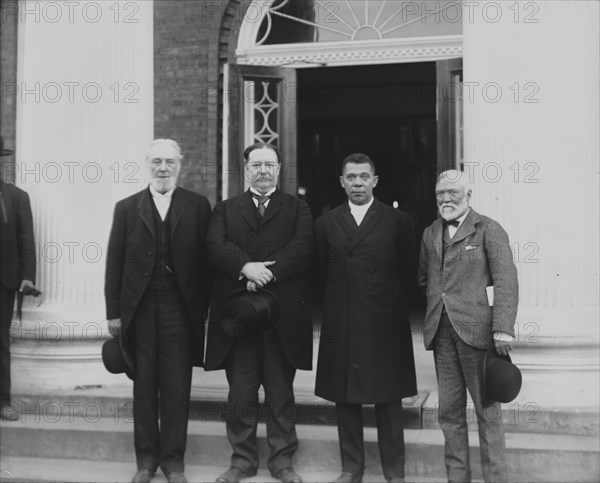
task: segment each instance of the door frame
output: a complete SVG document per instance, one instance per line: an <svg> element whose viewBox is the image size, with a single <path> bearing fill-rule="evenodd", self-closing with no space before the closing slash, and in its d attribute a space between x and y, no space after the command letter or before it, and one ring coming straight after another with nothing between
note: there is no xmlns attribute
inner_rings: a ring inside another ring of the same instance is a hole
<svg viewBox="0 0 600 483"><path fill-rule="evenodd" d="M239 92L233 83L238 83L240 68L251 69L254 65L258 70L272 67L294 70L300 68L371 65L376 64L429 62L456 59L463 61L463 35L447 35L364 41L308 43L256 46L255 42L261 22L254 20L250 22L242 21L235 53L235 61L224 65L224 87L231 93L232 89ZM222 178L222 191L224 199L243 192L243 177L234 178L231 174L240 172L240 135L243 119L240 115L240 100L228 95L223 101ZM295 135L285 141L283 156L283 173L287 173L282 188L295 195L297 179L291 175L296 173L296 155L295 151L297 139ZM295 114L290 114L291 108L286 115L288 125L296 125Z"/></svg>

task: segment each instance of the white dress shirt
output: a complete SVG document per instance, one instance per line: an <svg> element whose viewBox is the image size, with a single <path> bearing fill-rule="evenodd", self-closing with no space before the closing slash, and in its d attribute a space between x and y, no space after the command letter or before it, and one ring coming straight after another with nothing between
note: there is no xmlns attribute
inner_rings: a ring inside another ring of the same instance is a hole
<svg viewBox="0 0 600 483"><path fill-rule="evenodd" d="M348 201L350 211L356 222L359 227L363 220L366 213L372 204L374 200L373 196L370 201L362 205L356 205Z"/></svg>
<svg viewBox="0 0 600 483"><path fill-rule="evenodd" d="M167 191L166 193L162 194L157 191L150 185L150 191L152 195L153 200L156 207L162 220L164 221L170 206L174 190Z"/></svg>

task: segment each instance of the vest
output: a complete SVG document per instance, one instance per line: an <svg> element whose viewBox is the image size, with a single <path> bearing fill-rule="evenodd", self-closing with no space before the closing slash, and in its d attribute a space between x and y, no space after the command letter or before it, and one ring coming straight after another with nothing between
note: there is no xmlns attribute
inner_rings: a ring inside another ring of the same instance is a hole
<svg viewBox="0 0 600 483"><path fill-rule="evenodd" d="M177 280L174 271L171 248L171 208L170 206L164 221L162 220L158 211L153 201L151 200L152 209L155 232L155 258L153 270L149 282L149 288L161 290L169 290L177 288Z"/></svg>

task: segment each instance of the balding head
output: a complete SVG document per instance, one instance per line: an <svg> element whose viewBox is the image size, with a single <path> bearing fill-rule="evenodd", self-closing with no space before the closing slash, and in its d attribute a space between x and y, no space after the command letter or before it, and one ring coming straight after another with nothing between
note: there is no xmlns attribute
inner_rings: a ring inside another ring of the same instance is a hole
<svg viewBox="0 0 600 483"><path fill-rule="evenodd" d="M440 215L444 219L448 221L459 218L468 210L472 190L466 173L456 170L446 170L439 175L436 182L436 200Z"/></svg>

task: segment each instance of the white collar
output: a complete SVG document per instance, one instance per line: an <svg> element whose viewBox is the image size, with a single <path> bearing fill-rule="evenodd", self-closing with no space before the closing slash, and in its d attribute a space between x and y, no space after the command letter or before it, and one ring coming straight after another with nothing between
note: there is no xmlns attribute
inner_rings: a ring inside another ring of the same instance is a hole
<svg viewBox="0 0 600 483"><path fill-rule="evenodd" d="M259 196L271 196L274 192L276 189L276 187L273 188L263 195L262 193L258 192L255 188L251 187L250 186L250 191L255 194Z"/></svg>
<svg viewBox="0 0 600 483"><path fill-rule="evenodd" d="M158 191L154 189L152 185L148 185L153 198L171 198L175 189L170 190L164 193L159 193Z"/></svg>
<svg viewBox="0 0 600 483"><path fill-rule="evenodd" d="M348 202L351 213L357 212L360 213L366 213L374 201L374 197L372 197L370 201L362 205L359 205L353 204L349 199Z"/></svg>

